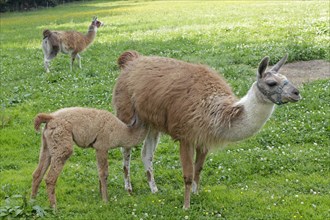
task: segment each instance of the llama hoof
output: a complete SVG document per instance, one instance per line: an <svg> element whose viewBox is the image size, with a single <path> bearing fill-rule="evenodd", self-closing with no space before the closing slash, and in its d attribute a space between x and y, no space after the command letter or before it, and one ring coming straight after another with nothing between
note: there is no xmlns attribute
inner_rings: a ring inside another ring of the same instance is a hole
<svg viewBox="0 0 330 220"><path fill-rule="evenodd" d="M158 191L158 190L157 186L153 185L155 184L149 183L150 187L152 193L157 193Z"/></svg>
<svg viewBox="0 0 330 220"><path fill-rule="evenodd" d="M57 214L57 209L56 208L52 208L52 214L55 215Z"/></svg>
<svg viewBox="0 0 330 220"><path fill-rule="evenodd" d="M51 205L51 207L53 214L56 214L57 212L57 208L55 204L53 205Z"/></svg>
<svg viewBox="0 0 330 220"><path fill-rule="evenodd" d="M125 185L125 190L130 194L132 194L133 190L132 186L130 185Z"/></svg>
<svg viewBox="0 0 330 220"><path fill-rule="evenodd" d="M192 187L192 191L194 194L198 194L198 184L194 181L193 180Z"/></svg>
<svg viewBox="0 0 330 220"><path fill-rule="evenodd" d="M131 196L132 192L132 187L126 188L125 186L125 189Z"/></svg>
<svg viewBox="0 0 330 220"><path fill-rule="evenodd" d="M129 180L128 182L125 178L125 189L130 195L132 192L132 186Z"/></svg>

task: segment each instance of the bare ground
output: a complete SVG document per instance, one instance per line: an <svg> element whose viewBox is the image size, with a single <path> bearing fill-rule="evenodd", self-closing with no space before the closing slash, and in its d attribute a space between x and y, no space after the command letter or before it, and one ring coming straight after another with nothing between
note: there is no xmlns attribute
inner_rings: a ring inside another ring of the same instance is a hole
<svg viewBox="0 0 330 220"><path fill-rule="evenodd" d="M301 86L306 83L316 80L321 79L330 79L330 62L329 62L322 60L313 60L311 61L302 61L291 63L286 64L281 68L280 73L286 76L293 84L297 86Z"/></svg>

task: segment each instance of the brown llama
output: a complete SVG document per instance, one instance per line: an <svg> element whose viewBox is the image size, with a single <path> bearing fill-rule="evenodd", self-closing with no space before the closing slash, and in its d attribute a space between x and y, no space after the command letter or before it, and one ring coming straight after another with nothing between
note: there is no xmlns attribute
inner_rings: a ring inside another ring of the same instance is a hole
<svg viewBox="0 0 330 220"><path fill-rule="evenodd" d="M220 148L231 142L242 140L251 136L259 131L272 114L275 104L279 105L290 102L297 102L301 98L297 89L285 77L277 72L286 61L287 55L280 60L274 67L267 71L269 57L263 58L259 65L257 73L257 81L253 83L249 91L243 98L239 99L235 96L230 87L222 77L215 71L204 65L193 64L169 58L150 56L144 56L134 51L129 51L122 54L118 60L121 71L114 90L113 102L118 118L125 123L129 123L135 114L149 129L142 151L142 156L149 184L152 192L158 192L154 179L152 162L155 149L159 139L159 133L163 132L168 134L174 139L180 142L180 156L185 187L184 198L184 208L188 209L190 205L190 191L197 192L200 178L200 174L209 149L216 147ZM124 164L129 171L130 149L124 149ZM125 176L125 184L130 186L129 178ZM196 150L196 158L194 163L194 154Z"/></svg>
<svg viewBox="0 0 330 220"><path fill-rule="evenodd" d="M97 29L104 24L96 19L98 17L94 17L86 35L76 31L51 31L47 29L43 31L43 36L42 47L44 55L44 65L47 73L49 70L49 65L51 60L57 56L58 52L60 52L71 55L71 59L70 68L72 72L72 69L75 58L78 58L79 66L81 69L81 58L79 54L85 50L94 40L96 36Z"/></svg>
<svg viewBox="0 0 330 220"><path fill-rule="evenodd" d="M104 202L108 201L107 185L108 169L108 150L117 147L130 148L140 143L145 138L147 130L142 125L138 123L136 118L133 118L133 124L129 127L108 111L88 108L73 107L71 108L65 108L49 114L41 113L36 116L35 121L35 130L38 131L41 123L46 123L45 127L42 134L42 143L38 167L36 169L33 174L32 189L31 199L36 197L38 189L44 175L49 168L47 176L45 179L49 201L52 208L56 209L56 203L55 186L59 175L62 170L67 159L72 155L74 143L82 148L95 148L96 154L100 186L100 193Z"/></svg>

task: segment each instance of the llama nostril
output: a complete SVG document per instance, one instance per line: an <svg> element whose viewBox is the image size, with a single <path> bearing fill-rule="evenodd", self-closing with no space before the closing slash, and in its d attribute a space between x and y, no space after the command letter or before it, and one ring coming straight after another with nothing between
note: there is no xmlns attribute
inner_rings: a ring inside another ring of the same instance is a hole
<svg viewBox="0 0 330 220"><path fill-rule="evenodd" d="M299 90L295 89L293 90L293 94L299 96L300 92L299 94Z"/></svg>

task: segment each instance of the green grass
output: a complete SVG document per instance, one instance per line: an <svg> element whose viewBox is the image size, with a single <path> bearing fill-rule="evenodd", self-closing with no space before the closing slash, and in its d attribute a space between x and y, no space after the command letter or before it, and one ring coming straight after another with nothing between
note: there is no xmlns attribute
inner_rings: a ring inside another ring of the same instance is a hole
<svg viewBox="0 0 330 220"><path fill-rule="evenodd" d="M116 60L123 51L133 49L143 54L165 56L197 63L207 64L223 74L239 97L244 95L255 78L256 67L263 56L270 55L272 64L278 61L285 53L289 53L289 62L316 59L330 60L329 1L247 1L243 2L227 1L223 2L209 1L86 1L33 12L1 14L1 63L0 172L0 207L19 208L24 213L37 217L38 207L31 207L36 204L44 209L48 204L44 181L40 188L36 203L32 205L24 201L19 195L28 198L31 188L32 172L37 167L41 135L34 132L32 123L35 115L40 112L47 112L70 106L86 106L112 110L111 103L113 86L119 73ZM330 80L321 80L304 85L300 90L303 98L300 102L279 107L260 133L250 139L230 146L226 149L212 152L208 157L202 176L200 195L192 195L190 211L182 210L183 194L183 183L177 143L164 134L155 155L155 174L160 192L154 195L150 193L140 156L140 146L133 150L132 173L133 195L129 196L125 191L123 185L121 154L119 149L109 151L109 162L110 174L108 179L110 203L106 204L102 202L98 192L98 180L94 150L75 148L75 153L68 161L59 179L57 186L58 212L54 215L46 208L46 217L55 219L330 219L330 205L330 136L329 113L330 105ZM73 72L69 71L69 56L61 54L51 63L51 73L45 74L43 67L43 56L41 48L42 29L72 29L85 32L94 14L107 25L99 29L95 43L82 56L82 71L75 66Z"/></svg>

